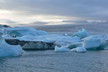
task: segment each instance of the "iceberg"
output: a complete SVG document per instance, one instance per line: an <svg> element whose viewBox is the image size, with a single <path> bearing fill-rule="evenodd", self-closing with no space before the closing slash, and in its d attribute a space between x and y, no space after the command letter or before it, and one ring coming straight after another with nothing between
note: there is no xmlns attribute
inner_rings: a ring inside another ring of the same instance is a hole
<svg viewBox="0 0 108 72"><path fill-rule="evenodd" d="M106 48L107 46L108 48L108 41L106 40L108 36L108 35L93 35L89 36L81 40L83 41L76 43L74 43L66 46L69 47L67 48L74 50L74 48L80 47L85 48L88 50L102 50Z"/></svg>
<svg viewBox="0 0 108 72"><path fill-rule="evenodd" d="M58 35L50 34L46 34L48 35L36 36L35 37L28 35L30 36L26 36L18 37L16 38L21 41L21 40L24 41L39 41L43 42L54 43L56 45L64 46L70 44L80 42L82 40L78 37L74 37L66 36Z"/></svg>
<svg viewBox="0 0 108 72"><path fill-rule="evenodd" d="M89 36L89 34L87 30L83 29L82 30L78 30L80 31L74 33L72 36L76 36L80 38L84 38L88 36Z"/></svg>
<svg viewBox="0 0 108 72"><path fill-rule="evenodd" d="M73 43L77 43L81 41L82 40L78 37L65 36L61 35L53 34L46 34L48 35L35 36L27 35L20 37L16 37L17 40L21 41L25 41L26 42L27 40L27 43L22 46L24 50L25 49L54 49L55 46L65 46Z"/></svg>
<svg viewBox="0 0 108 72"><path fill-rule="evenodd" d="M83 47L87 49L88 50L96 50L103 49L99 47L102 45L103 41L102 42L101 37L97 36L90 36L86 38L85 38L83 42Z"/></svg>
<svg viewBox="0 0 108 72"><path fill-rule="evenodd" d="M10 40L14 40L15 41L16 39L16 44L20 44L21 45L23 49L37 49L41 50L46 49L54 49L56 51L67 51L78 52L82 52L82 53L87 51L88 50L101 50L105 48L106 47L108 47L108 35L93 35L89 36L89 34L87 30L83 29L79 31L74 33L72 36L65 34L66 35L56 34L48 34L47 32L43 31L39 31L29 27L16 27L14 28L4 28L4 30L6 29L6 34L10 35L10 36L14 36L13 37L9 37L9 36L3 35L4 38L7 39L7 42L10 38ZM11 43L12 43L14 41L9 42ZM11 46L13 46L12 44Z"/></svg>
<svg viewBox="0 0 108 72"><path fill-rule="evenodd" d="M1 36L0 39L0 57L13 56L18 56L22 55L24 51L23 51L21 46L19 45L11 45L5 42L4 38Z"/></svg>
<svg viewBox="0 0 108 72"><path fill-rule="evenodd" d="M75 48L71 49L70 49L65 46L59 47L60 46L55 46L55 51L60 52L65 52L69 51L73 52L84 53L87 51L86 48L80 47Z"/></svg>

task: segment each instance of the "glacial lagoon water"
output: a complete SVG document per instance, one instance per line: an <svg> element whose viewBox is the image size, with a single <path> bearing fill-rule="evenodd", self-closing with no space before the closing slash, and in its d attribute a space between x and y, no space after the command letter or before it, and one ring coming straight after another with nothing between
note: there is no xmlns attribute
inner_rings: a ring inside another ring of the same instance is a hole
<svg viewBox="0 0 108 72"><path fill-rule="evenodd" d="M43 51L25 51L25 54L21 56L17 57L0 58L0 72L107 72L108 70L108 50L96 51L89 51L86 53L82 53L66 52L56 52L52 50L45 50Z"/></svg>

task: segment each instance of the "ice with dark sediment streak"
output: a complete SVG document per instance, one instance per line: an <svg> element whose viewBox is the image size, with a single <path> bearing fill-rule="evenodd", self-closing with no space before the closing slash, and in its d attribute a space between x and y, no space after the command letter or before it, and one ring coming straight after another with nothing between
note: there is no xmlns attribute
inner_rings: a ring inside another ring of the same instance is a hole
<svg viewBox="0 0 108 72"><path fill-rule="evenodd" d="M53 48L48 46L50 46L51 45L45 44L48 43L53 43L54 45L61 46L65 46L69 44L76 43L81 41L79 37L72 37L68 36L58 35L51 34L49 35L35 36L34 37L29 35L30 36L27 36L17 37L18 40L27 41L33 41L36 43L31 42L30 44L30 42L26 44L23 46L22 46L25 50L26 48L29 49L46 49L46 48L48 49ZM49 48L47 48L48 47L49 47Z"/></svg>
<svg viewBox="0 0 108 72"><path fill-rule="evenodd" d="M68 34L64 36L65 35L49 34L47 32L43 31L39 31L32 28L26 27L27 28L23 27L19 27L17 28L9 28L5 29L7 30L7 33L15 34L19 36L16 36L16 40L17 39L21 41L32 41L41 42L39 43L35 43L31 42L30 44L30 42L25 44L24 46L21 46L27 48L28 46L29 50L32 46L32 49L38 48L39 49L43 48L48 49L46 48L50 46L44 43L46 43L46 42L50 43L54 43L55 45L55 51L69 51L82 52L86 52L86 50L99 50L103 49L108 46L107 38L108 40L108 35L90 35L88 31L84 29L83 29L79 31L74 33L75 34L69 35Z"/></svg>

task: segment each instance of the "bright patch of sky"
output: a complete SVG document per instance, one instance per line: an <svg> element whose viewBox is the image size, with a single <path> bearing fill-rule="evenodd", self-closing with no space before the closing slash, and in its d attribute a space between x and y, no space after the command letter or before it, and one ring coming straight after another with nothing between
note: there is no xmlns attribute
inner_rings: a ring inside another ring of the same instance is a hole
<svg viewBox="0 0 108 72"><path fill-rule="evenodd" d="M77 22L75 21L82 22L107 22L108 16L108 3L107 5L108 1L106 0L75 0L0 0L0 24L16 25L20 24L24 24L45 25L50 25L67 24L71 24Z"/></svg>

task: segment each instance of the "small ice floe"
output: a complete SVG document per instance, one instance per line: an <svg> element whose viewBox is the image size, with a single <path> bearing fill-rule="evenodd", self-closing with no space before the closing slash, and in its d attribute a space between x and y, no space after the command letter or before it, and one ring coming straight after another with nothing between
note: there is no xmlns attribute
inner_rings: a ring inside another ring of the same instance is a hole
<svg viewBox="0 0 108 72"><path fill-rule="evenodd" d="M88 36L89 36L89 34L87 30L83 29L82 30L78 30L80 31L74 33L72 36L76 36L80 38L84 38Z"/></svg>
<svg viewBox="0 0 108 72"><path fill-rule="evenodd" d="M68 52L66 51L70 52L69 51L81 53L85 53L87 50L86 49L82 47L78 47L76 48L70 49L65 46L60 47L56 46L55 49L55 51L60 52Z"/></svg>
<svg viewBox="0 0 108 72"><path fill-rule="evenodd" d="M61 47L55 46L55 51L60 52L65 52L70 50L66 47L64 46Z"/></svg>
<svg viewBox="0 0 108 72"><path fill-rule="evenodd" d="M84 53L87 51L86 48L80 47L76 47L78 48L74 48L69 51L73 51L72 52Z"/></svg>
<svg viewBox="0 0 108 72"><path fill-rule="evenodd" d="M15 38L21 41L28 41L28 43L27 43L23 46L22 46L25 50L26 48L29 49L39 49L37 48L41 49L45 48L46 49L50 49L51 47L51 50L53 46L54 47L53 45L65 46L70 44L79 42L82 40L78 37L73 37L60 35L48 34L47 35L37 36L26 35L21 37L17 37Z"/></svg>
<svg viewBox="0 0 108 72"><path fill-rule="evenodd" d="M21 46L19 45L11 45L5 42L4 38L2 37L0 37L0 57L5 57L10 56L8 57L13 56L18 56L22 55L24 51L23 51Z"/></svg>

